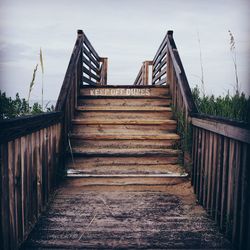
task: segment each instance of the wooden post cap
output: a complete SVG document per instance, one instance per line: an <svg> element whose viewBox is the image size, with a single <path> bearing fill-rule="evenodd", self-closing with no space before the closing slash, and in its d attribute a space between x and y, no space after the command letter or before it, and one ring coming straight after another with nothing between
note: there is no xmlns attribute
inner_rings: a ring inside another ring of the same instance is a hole
<svg viewBox="0 0 250 250"><path fill-rule="evenodd" d="M167 35L169 36L173 36L173 30L169 30L168 32L167 30Z"/></svg>
<svg viewBox="0 0 250 250"><path fill-rule="evenodd" d="M83 30L79 30L81 29L77 30L77 34L79 35L83 35Z"/></svg>

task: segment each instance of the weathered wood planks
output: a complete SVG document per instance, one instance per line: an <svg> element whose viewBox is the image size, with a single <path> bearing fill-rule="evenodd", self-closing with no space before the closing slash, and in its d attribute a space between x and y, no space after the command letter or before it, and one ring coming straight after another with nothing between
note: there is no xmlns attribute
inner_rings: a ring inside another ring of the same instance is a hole
<svg viewBox="0 0 250 250"><path fill-rule="evenodd" d="M69 187L65 184L58 191L48 210L42 217L37 226L30 235L23 247L24 250L37 249L131 249L199 249L231 249L232 247L228 240L219 232L215 224L206 214L202 207L197 204L189 183L184 183L171 186L138 186L118 186L114 187L106 186L86 186L77 187L77 182L74 187Z"/></svg>
<svg viewBox="0 0 250 250"><path fill-rule="evenodd" d="M175 43L173 37L173 31L168 31L156 53L152 62L152 70L151 74L152 78L152 85L156 86L162 85L166 85L169 89L169 93L171 96L171 104L175 113L178 118L178 127L183 128L181 129L187 133L192 133L190 124L191 118L191 114L197 113L197 109L193 99L190 87L188 83L186 75ZM182 136L184 139L180 141L183 149L184 149L186 157L183 158L184 166L189 167L191 164L190 159L191 159L190 155L191 149L189 151L184 143L188 140L184 138L188 135ZM134 84L135 85L144 84L142 80L143 72L143 66L139 72ZM145 83L146 86L149 83ZM150 75L149 73L146 74Z"/></svg>
<svg viewBox="0 0 250 250"><path fill-rule="evenodd" d="M194 189L199 201L218 224L221 230L226 233L236 247L243 250L248 249L249 243L248 231L250 230L250 224L248 219L250 206L249 205L249 193L245 190L249 189L249 159L250 141L248 137L249 130L240 126L230 124L208 117L209 121L203 118L193 118L193 168L192 181Z"/></svg>
<svg viewBox="0 0 250 250"><path fill-rule="evenodd" d="M11 126L13 120L0 122L2 128L1 133L1 157L0 161L1 167L0 179L1 183L1 196L0 200L1 210L1 225L1 237L0 248L5 250L10 249L17 249L26 238L37 221L40 215L45 209L49 199L49 195L57 183L58 178L56 172L60 159L55 159L60 156L59 151L61 128L61 114L55 113L31 117L15 119L15 127ZM15 132L14 128L18 129Z"/></svg>
<svg viewBox="0 0 250 250"><path fill-rule="evenodd" d="M62 131L61 135L62 139L62 144L60 152L61 158L60 156L61 162L60 162L64 167L64 160L68 143L68 135L70 130L72 126L71 122L74 117L75 108L78 104L77 101L81 91L81 88L85 82L90 85L107 85L107 67L108 59L99 57L99 56L82 30L78 30L77 34L78 34L72 54L69 63L56 105L56 110L62 112L63 116Z"/></svg>
<svg viewBox="0 0 250 250"><path fill-rule="evenodd" d="M250 164L249 155L250 133L249 124L232 121L227 119L199 114L195 104L193 100L191 91L187 79L173 36L173 31L168 31L154 57L152 64L152 85L165 84L169 87L169 93L171 97L171 104L176 112L181 114L181 120L184 125L178 122L177 126L181 125L184 131L193 132L192 149L192 160L193 164L191 181L199 201L206 208L209 213L232 240L235 245L241 249L248 249L250 244L249 235L250 228L249 215L246 211L250 211L249 199L245 190L249 187L249 168L246 166ZM138 75L137 79L141 78L142 72L142 68ZM186 163L184 157L184 164Z"/></svg>
<svg viewBox="0 0 250 250"><path fill-rule="evenodd" d="M152 61L144 61L142 65L134 82L134 85L149 85L149 66L153 65L152 64Z"/></svg>
<svg viewBox="0 0 250 250"><path fill-rule="evenodd" d="M144 184L143 175L147 184L151 182L154 186L158 182L172 185L171 178L188 176L183 174L179 164L182 152L177 149L180 137L176 132L176 127L177 121L172 119L173 115L170 105L169 86L114 86L110 85L108 86L93 87L87 86L81 87L78 99L78 105L75 109L75 117L72 121L72 126L69 137L70 143L70 147L67 164L67 176L72 178L68 181L74 183L74 178L78 178L77 182L89 185L100 185L95 181L100 178L101 183L109 183L109 185L130 185L137 182L138 186ZM160 171L151 167L156 164L165 165ZM124 177L117 180L117 175ZM108 163L109 168L105 167ZM131 174L134 175L131 180ZM132 165L136 166L131 169ZM120 166L118 170L116 166ZM165 174L169 176L162 176Z"/></svg>

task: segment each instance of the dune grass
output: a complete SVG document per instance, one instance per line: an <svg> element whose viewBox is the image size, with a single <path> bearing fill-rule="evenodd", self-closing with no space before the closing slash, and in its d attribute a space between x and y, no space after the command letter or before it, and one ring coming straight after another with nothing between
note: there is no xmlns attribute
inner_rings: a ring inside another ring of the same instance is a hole
<svg viewBox="0 0 250 250"><path fill-rule="evenodd" d="M193 97L196 104L199 112L205 114L217 116L234 120L241 121L248 123L250 123L250 97L245 95L245 93L239 93L237 90L234 95L228 92L225 96L221 96L215 97L214 95L210 95L204 94L202 96L200 90L197 85L192 91Z"/></svg>

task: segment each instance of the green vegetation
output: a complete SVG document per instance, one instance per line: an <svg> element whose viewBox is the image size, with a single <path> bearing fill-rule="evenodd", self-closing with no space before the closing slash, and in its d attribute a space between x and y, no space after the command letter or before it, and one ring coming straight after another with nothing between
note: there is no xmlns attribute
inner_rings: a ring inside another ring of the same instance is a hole
<svg viewBox="0 0 250 250"><path fill-rule="evenodd" d="M29 89L27 101L23 98L22 99L20 98L18 92L16 95L15 99L10 98L12 97L7 97L5 93L0 91L0 120L3 119L8 119L17 117L25 115L36 114L43 113L45 109L46 111L44 112L49 112L54 111L54 106L48 107L48 103L47 103L44 108L44 90L43 92L44 84L44 64L43 59L42 50L40 47L40 64L42 72L42 105L41 105L37 102L35 102L31 107L30 104L30 99L31 93L35 84L36 76L39 64L37 63L33 71L32 77L31 81L29 85Z"/></svg>
<svg viewBox="0 0 250 250"><path fill-rule="evenodd" d="M202 96L199 89L196 85L192 90L193 97L196 104L199 112L205 114L212 115L235 120L250 123L250 97L248 97L243 93L239 93L237 90L234 95L230 95L228 91L227 96L220 96L216 97L213 95L209 95L203 94Z"/></svg>
<svg viewBox="0 0 250 250"><path fill-rule="evenodd" d="M237 66L237 61L236 44L235 39L231 31L229 30L228 29L230 40L229 42L230 46L230 50L231 54L234 67L235 77L236 88L236 92L239 92L239 82Z"/></svg>
<svg viewBox="0 0 250 250"><path fill-rule="evenodd" d="M42 106L36 102L31 106L29 106L28 101L26 101L23 97L22 100L17 92L16 96L14 100L10 97L6 97L6 95L4 91L3 94L0 90L0 119L8 119L17 117L25 115L36 114L43 113ZM50 112L54 110L54 106L52 105L51 107L47 108L46 112Z"/></svg>
<svg viewBox="0 0 250 250"><path fill-rule="evenodd" d="M38 68L38 64L36 64L36 66L33 72L32 79L29 87L28 102L28 106L29 104L31 92L35 83L35 79L37 70Z"/></svg>
<svg viewBox="0 0 250 250"><path fill-rule="evenodd" d="M180 149L185 154L180 154L179 157L179 162L183 162L183 171L190 173L192 168L191 166L192 166L190 161L184 160L184 156L187 152L187 155L191 155L192 149L192 130L190 125L188 121L187 123L185 116L182 111L179 110L172 106L172 111L173 109L174 116L177 121L177 134L181 135L180 136L180 141L175 145L176 149Z"/></svg>
<svg viewBox="0 0 250 250"><path fill-rule="evenodd" d="M177 110L178 111L174 111L174 116L177 121L177 132L180 136L181 135L180 145L178 147L182 149L183 151L187 152L191 152L192 138L192 132L189 124L186 120L184 115L181 111Z"/></svg>
<svg viewBox="0 0 250 250"><path fill-rule="evenodd" d="M229 46L234 68L235 79L234 94L230 94L229 92L224 96L220 96L216 97L213 95L207 95L205 91L205 85L204 78L202 57L200 43L199 32L198 35L198 39L200 51L201 80L200 90L197 85L194 89L193 87L192 91L193 97L198 109L199 113L210 115L217 116L243 122L250 123L250 97L245 94L240 92L239 87L239 82L237 62L237 58L236 43L235 38L232 32L228 29L229 37Z"/></svg>

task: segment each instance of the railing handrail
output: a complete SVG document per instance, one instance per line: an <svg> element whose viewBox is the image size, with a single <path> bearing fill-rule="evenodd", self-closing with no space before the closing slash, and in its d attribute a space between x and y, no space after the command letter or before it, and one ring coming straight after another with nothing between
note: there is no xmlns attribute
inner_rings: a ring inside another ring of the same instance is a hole
<svg viewBox="0 0 250 250"><path fill-rule="evenodd" d="M166 84L164 83L170 84L167 82L169 73L168 70L169 65L167 65L170 59L171 59L175 73L176 77L177 77L183 99L185 103L189 116L193 113L197 113L198 111L192 96L192 94L181 60L175 43L173 37L173 31L168 31L160 45L152 61L151 61L153 66L152 71L152 84ZM143 65L142 65L134 83L134 85L144 84L146 83L138 81L143 77L142 74ZM163 79L161 78L166 75Z"/></svg>
<svg viewBox="0 0 250 250"><path fill-rule="evenodd" d="M192 125L206 130L232 139L250 144L250 130L246 128L238 126L235 124L233 125L229 123L223 122L220 120L208 118L204 118L200 117L201 118L192 117Z"/></svg>
<svg viewBox="0 0 250 250"><path fill-rule="evenodd" d="M203 120L207 120L220 123L227 125L230 125L236 127L245 129L250 130L250 124L246 122L242 121L240 121L228 118L217 116L204 114L202 113L193 113L192 116L192 118L203 119Z"/></svg>
<svg viewBox="0 0 250 250"><path fill-rule="evenodd" d="M143 65L142 65L138 73L134 82L134 85L140 85L140 81L142 73L142 69Z"/></svg>
<svg viewBox="0 0 250 250"><path fill-rule="evenodd" d="M64 79L59 95L56 105L55 111L62 111L67 99L67 96L71 87L72 87L71 80L74 69L76 67L77 59L80 55L82 47L83 39L83 34L79 29L78 32L78 36L73 49L66 73Z"/></svg>
<svg viewBox="0 0 250 250"><path fill-rule="evenodd" d="M45 113L34 115L30 115L9 119L1 120L0 123L0 139L1 143L13 140L17 138L31 133L50 126L61 121L62 117L62 113L60 112L47 112L49 113Z"/></svg>
<svg viewBox="0 0 250 250"><path fill-rule="evenodd" d="M164 48L165 45L168 37L168 33L171 31L168 31L166 35L165 34L164 38L161 43L153 59L153 62L154 64L161 53Z"/></svg>
<svg viewBox="0 0 250 250"><path fill-rule="evenodd" d="M143 62L141 67L134 82L134 85L147 85L149 84L149 80L148 76L149 66L151 66L153 62L154 61L150 61L148 60Z"/></svg>
<svg viewBox="0 0 250 250"><path fill-rule="evenodd" d="M168 31L167 34L167 41L168 47L175 71L178 81L182 94L183 98L188 109L190 115L193 113L197 113L198 111L195 103L193 99L191 90L186 76L185 71L180 58L175 42L173 38L173 31Z"/></svg>
<svg viewBox="0 0 250 250"><path fill-rule="evenodd" d="M95 58L99 61L101 57L99 55L92 45L89 40L85 34L82 30L78 30L78 34L82 34L83 38L83 41L84 43L95 57Z"/></svg>
<svg viewBox="0 0 250 250"><path fill-rule="evenodd" d="M107 85L107 57L100 57L90 42L86 35L82 30L78 30L77 33L78 34L68 66L62 86L60 92L56 105L56 111L62 111L65 104L67 100L68 92L69 94L72 87L72 78L78 65L80 66L81 83L86 83L92 85ZM83 76L84 72L88 77ZM92 79L96 79L95 83ZM82 60L79 62L80 58Z"/></svg>

